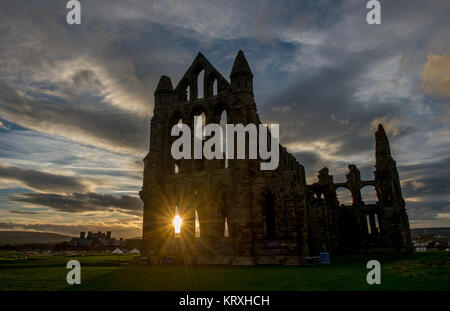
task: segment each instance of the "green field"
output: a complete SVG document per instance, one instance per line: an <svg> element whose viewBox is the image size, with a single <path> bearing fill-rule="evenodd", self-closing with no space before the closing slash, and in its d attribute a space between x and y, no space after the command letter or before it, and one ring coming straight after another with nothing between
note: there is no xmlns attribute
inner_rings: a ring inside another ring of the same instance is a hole
<svg viewBox="0 0 450 311"><path fill-rule="evenodd" d="M174 266L168 265L142 266L135 263L138 258L130 255L89 255L76 257L54 256L37 256L25 257L25 255L2 252L0 256L0 290L434 290L450 290L450 252L429 252L395 255L349 255L333 258L330 266L254 266L250 267L228 266ZM78 259L81 264L81 285L67 285L66 280L66 262L71 259ZM381 285L367 285L366 280L366 262L374 258L381 262Z"/></svg>

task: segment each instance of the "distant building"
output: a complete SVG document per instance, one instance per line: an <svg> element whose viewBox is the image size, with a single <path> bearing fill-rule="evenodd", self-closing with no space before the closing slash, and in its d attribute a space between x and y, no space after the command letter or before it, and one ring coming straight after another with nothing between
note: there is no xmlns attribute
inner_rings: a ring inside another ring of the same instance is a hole
<svg viewBox="0 0 450 311"><path fill-rule="evenodd" d="M82 249L103 250L114 249L118 247L122 247L125 245L125 241L122 239L118 240L111 237L111 231L107 231L105 234L100 231L97 233L93 233L89 231L86 237L85 232L80 232L80 238L72 238L68 246L72 248Z"/></svg>
<svg viewBox="0 0 450 311"><path fill-rule="evenodd" d="M417 240L420 242L424 242L433 241L434 237L434 235L432 234L420 234L418 235L417 236Z"/></svg>

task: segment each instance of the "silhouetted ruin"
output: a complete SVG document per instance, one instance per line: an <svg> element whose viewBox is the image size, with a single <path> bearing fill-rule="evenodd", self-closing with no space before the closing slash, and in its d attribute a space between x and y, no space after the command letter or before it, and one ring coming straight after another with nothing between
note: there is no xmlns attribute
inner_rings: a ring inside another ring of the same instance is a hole
<svg viewBox="0 0 450 311"><path fill-rule="evenodd" d="M354 164L349 165L346 183L335 183L327 168L320 170L317 182L307 185L304 167L281 144L279 165L276 170L260 170L261 159L205 160L174 160L171 155L171 144L177 138L170 135L172 126L181 122L193 128L194 116L205 114L205 123L260 124L253 92L253 74L243 53L239 50L230 75L230 84L200 52L174 90L170 77L162 76L155 92L155 103L151 126L150 151L144 160L145 164L143 186L140 195L144 203L143 236L142 252L151 264L166 261L193 264L227 264L242 265L265 264L303 264L307 256L315 256L322 252L338 253L357 252L405 252L411 250L410 230L396 165L391 155L388 139L381 123L375 134L376 141L375 152L376 163L374 180L361 180L360 173ZM361 189L367 186L375 187L378 200L375 204L366 204L361 198ZM340 204L335 191L339 188L346 188L351 194L353 203L349 205ZM173 219L178 212L183 221L180 234L174 233Z"/></svg>

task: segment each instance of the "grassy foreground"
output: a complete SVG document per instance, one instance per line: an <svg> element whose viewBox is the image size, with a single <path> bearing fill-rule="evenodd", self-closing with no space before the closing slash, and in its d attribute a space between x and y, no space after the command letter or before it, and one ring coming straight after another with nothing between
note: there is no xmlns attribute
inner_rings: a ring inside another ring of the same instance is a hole
<svg viewBox="0 0 450 311"><path fill-rule="evenodd" d="M395 255L347 255L331 259L333 264L325 266L305 266L301 267L267 266L242 267L232 266L143 266L133 263L134 255L91 255L75 257L53 256L28 256L0 252L0 290L173 290L446 290L450 290L450 252L430 252ZM66 280L66 262L75 258L81 262L81 285L67 285ZM371 258L381 262L381 285L367 285L366 280L366 264Z"/></svg>

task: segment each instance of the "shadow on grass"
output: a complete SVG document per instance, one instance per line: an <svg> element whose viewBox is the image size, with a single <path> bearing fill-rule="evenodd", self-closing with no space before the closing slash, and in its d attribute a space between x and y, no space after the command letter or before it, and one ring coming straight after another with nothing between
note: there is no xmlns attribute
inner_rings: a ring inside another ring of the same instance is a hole
<svg viewBox="0 0 450 311"><path fill-rule="evenodd" d="M165 290L171 291L184 290L259 290L377 290L449 290L449 253L429 253L416 254L379 254L347 255L334 258L331 265L321 266L246 266L191 266L157 265L144 266L132 263L85 280L80 286L65 288L69 290ZM368 285L366 281L367 272L366 263L373 259L379 260L382 267L382 285Z"/></svg>
<svg viewBox="0 0 450 311"><path fill-rule="evenodd" d="M450 252L426 252L410 254L362 254L331 257L331 265L313 266L195 266L154 265L144 266L132 262L135 257L127 256L98 255L79 257L50 256L36 257L25 260L0 260L0 290L157 290L162 291L201 290L253 290L257 291L272 290L308 291L317 290L450 290ZM66 278L68 271L65 264L72 259L80 260L82 285L67 285ZM369 271L366 267L367 262L373 258L381 262L381 285L367 285L366 276Z"/></svg>

